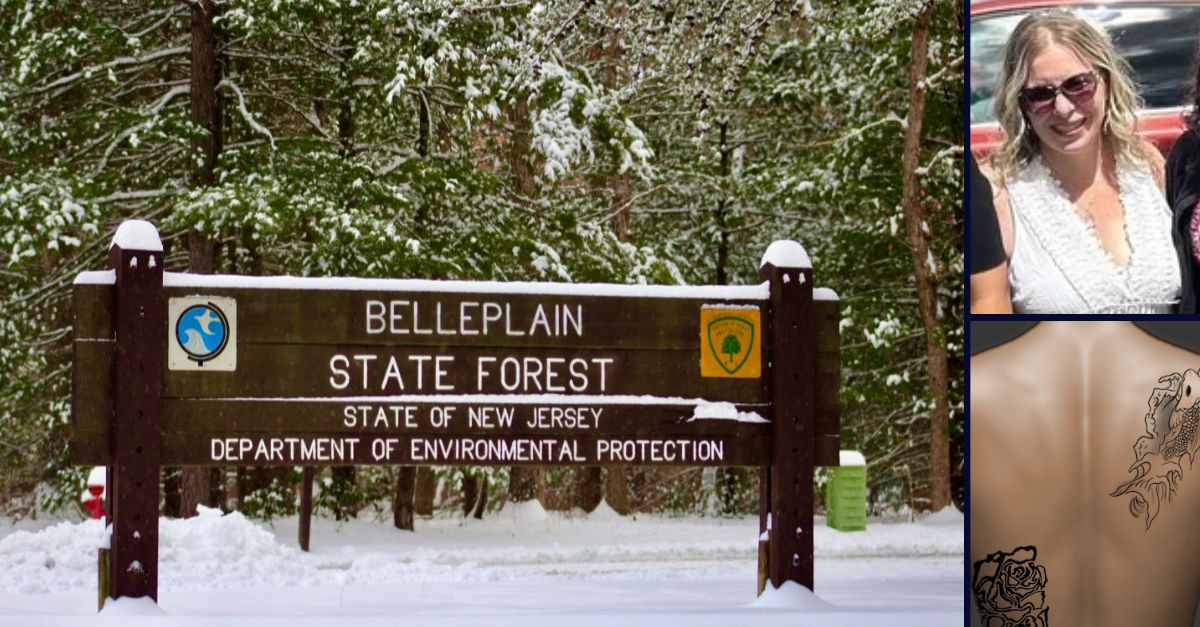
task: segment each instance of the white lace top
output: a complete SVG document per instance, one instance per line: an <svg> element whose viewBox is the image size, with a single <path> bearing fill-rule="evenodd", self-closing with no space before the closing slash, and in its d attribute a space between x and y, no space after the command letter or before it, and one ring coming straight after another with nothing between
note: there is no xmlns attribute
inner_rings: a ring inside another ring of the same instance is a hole
<svg viewBox="0 0 1200 627"><path fill-rule="evenodd" d="M1127 241L1131 254L1126 265L1118 265L1104 248L1092 225L1080 216L1068 196L1039 157L1006 182L1013 219L1014 242L1009 266L1014 312L1056 314L1105 313L1170 313L1179 298L1181 278L1172 238L1171 212L1149 169L1118 165L1117 179Z"/></svg>

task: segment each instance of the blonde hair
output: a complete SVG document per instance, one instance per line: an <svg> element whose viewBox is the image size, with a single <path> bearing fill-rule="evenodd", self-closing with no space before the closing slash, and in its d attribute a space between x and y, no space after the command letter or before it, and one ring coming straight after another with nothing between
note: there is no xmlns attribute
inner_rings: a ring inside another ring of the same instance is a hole
<svg viewBox="0 0 1200 627"><path fill-rule="evenodd" d="M1051 44L1062 45L1070 49L1091 65L1106 88L1105 118L1102 129L1117 161L1138 165L1150 163L1150 157L1143 142L1135 132L1136 113L1143 105L1136 90L1128 63L1117 54L1106 32L1086 20L1064 10L1052 10L1029 15L1019 23L1008 40L994 101L996 117L1004 132L1004 139L990 160L990 165L1001 178L1026 165L1040 152L1039 140L1031 128L1019 100L1021 91L1028 79L1029 67L1034 57Z"/></svg>

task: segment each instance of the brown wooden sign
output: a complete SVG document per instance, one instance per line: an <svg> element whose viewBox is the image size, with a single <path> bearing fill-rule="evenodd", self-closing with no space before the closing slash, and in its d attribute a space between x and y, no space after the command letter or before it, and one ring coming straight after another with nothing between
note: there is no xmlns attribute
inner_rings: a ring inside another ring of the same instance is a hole
<svg viewBox="0 0 1200 627"><path fill-rule="evenodd" d="M767 252L760 285L680 287L192 275L162 272L157 232L146 222L122 224L112 250L113 271L81 273L75 283L72 455L77 462L116 468L115 533L126 533L128 501L121 476L134 476L140 499L156 504L159 465L471 464L759 466L765 468L763 508L777 521L768 529L770 578L776 585L790 579L811 587L812 466L836 465L839 453L837 295L812 288L812 271L797 243L777 243ZM155 558L139 556L149 588L119 587L126 576L115 559L108 574L116 592L154 595ZM135 514L143 527L154 510Z"/></svg>

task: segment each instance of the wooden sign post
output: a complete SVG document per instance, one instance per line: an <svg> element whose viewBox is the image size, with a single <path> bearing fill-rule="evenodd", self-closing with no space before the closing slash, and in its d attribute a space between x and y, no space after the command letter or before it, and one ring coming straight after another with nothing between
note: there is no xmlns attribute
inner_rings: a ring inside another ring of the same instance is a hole
<svg viewBox="0 0 1200 627"><path fill-rule="evenodd" d="M775 588L790 580L813 589L813 484L815 445L814 432L815 332L813 309L812 269L802 249L795 242L776 242L768 252L760 269L760 278L770 284L769 358L773 363L765 380L772 416L772 463L765 479L769 487L759 509L768 507L769 526L765 570Z"/></svg>
<svg viewBox="0 0 1200 627"><path fill-rule="evenodd" d="M83 273L76 278L72 454L76 462L110 466L111 552L102 555L102 596L157 596L158 472L162 465L304 466L377 464L761 466L760 593L768 579L776 587L789 580L812 588L813 468L838 463L838 311L834 292L813 289L813 271L802 248L794 242L775 242L762 260L761 284L752 286L649 286L194 275L162 272L162 247L151 224L133 220L120 227L111 252L112 271Z"/></svg>

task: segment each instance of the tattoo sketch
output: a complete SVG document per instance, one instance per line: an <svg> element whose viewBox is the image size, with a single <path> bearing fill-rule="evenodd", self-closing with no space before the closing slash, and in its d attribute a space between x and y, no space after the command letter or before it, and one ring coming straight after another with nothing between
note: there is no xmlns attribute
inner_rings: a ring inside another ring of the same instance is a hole
<svg viewBox="0 0 1200 627"><path fill-rule="evenodd" d="M1033 546L1024 546L1007 553L1002 551L990 554L986 559L975 562L974 569L973 588L983 625L987 627L1047 627L1049 609L1045 601L1046 569L1036 563L1037 549Z"/></svg>
<svg viewBox="0 0 1200 627"><path fill-rule="evenodd" d="M1146 433L1137 439L1133 447L1135 460L1128 470L1135 475L1133 479L1119 486L1110 496L1132 495L1129 507L1133 517L1144 518L1147 531L1158 514L1163 501L1170 501L1183 475L1183 459L1187 457L1187 467L1189 471L1194 463L1199 441L1196 437L1197 424L1200 419L1200 406L1196 403L1200 392L1200 375L1189 369L1182 374L1174 373L1159 379L1161 386L1154 389L1148 401L1148 411L1145 417Z"/></svg>

